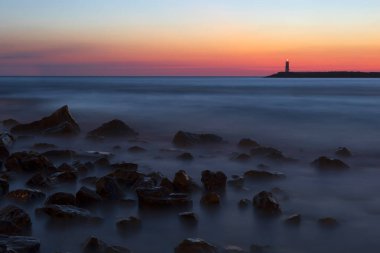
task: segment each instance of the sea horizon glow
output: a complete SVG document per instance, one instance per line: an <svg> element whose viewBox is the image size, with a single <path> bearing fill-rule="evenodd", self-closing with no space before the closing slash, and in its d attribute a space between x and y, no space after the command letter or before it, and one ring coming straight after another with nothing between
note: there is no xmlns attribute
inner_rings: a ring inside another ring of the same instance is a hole
<svg viewBox="0 0 380 253"><path fill-rule="evenodd" d="M292 71L380 71L380 35L377 30L380 25L380 2L375 0L358 1L318 0L275 0L259 1L237 0L233 1L195 0L131 1L111 0L106 2L99 0L90 1L80 0L55 1L43 0L37 1L13 0L0 2L0 75L41 76L212 76L264 76L283 70L286 59L290 60Z"/></svg>

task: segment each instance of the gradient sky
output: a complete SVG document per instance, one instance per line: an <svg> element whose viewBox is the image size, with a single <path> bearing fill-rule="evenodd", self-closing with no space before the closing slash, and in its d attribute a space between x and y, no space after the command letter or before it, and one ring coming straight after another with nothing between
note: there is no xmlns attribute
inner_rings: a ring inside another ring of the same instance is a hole
<svg viewBox="0 0 380 253"><path fill-rule="evenodd" d="M320 70L347 70L380 71L380 0L374 0L117 0L0 0L0 75L265 75L282 70L285 60L289 57L293 71Z"/></svg>

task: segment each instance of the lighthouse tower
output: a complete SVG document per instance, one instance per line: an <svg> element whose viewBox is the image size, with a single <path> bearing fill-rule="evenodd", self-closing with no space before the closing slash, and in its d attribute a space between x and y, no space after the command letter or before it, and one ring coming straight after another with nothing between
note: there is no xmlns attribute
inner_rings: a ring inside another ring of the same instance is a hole
<svg viewBox="0 0 380 253"><path fill-rule="evenodd" d="M290 64L288 58L286 61L285 68L285 72L288 73L290 72Z"/></svg>

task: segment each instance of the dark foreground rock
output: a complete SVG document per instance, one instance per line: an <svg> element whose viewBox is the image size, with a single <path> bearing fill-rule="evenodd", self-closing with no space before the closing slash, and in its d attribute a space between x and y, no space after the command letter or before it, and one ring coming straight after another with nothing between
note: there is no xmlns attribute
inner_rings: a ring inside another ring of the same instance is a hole
<svg viewBox="0 0 380 253"><path fill-rule="evenodd" d="M93 216L92 215L88 210L74 206L68 205L47 205L43 207L36 209L36 213L39 214L45 214L52 218L54 220L75 221L86 222L95 223L99 223L101 220L101 218Z"/></svg>
<svg viewBox="0 0 380 253"><path fill-rule="evenodd" d="M281 213L280 205L271 192L263 191L254 196L253 201L253 206L257 209L267 214L277 214Z"/></svg>
<svg viewBox="0 0 380 253"><path fill-rule="evenodd" d="M49 116L33 122L26 124L21 124L14 126L11 130L12 133L19 135L38 135L61 136L71 136L79 134L80 130L79 126L70 114L67 104L59 109Z"/></svg>
<svg viewBox="0 0 380 253"><path fill-rule="evenodd" d="M50 168L54 168L53 164L44 156L31 152L16 152L7 158L4 165L8 171L23 172L47 172Z"/></svg>
<svg viewBox="0 0 380 253"><path fill-rule="evenodd" d="M76 201L77 205L82 206L89 206L99 204L102 200L102 198L94 191L88 188L89 187L82 186L78 192L76 194Z"/></svg>
<svg viewBox="0 0 380 253"><path fill-rule="evenodd" d="M129 137L127 138L133 137L137 137L138 133L122 121L117 119L110 121L93 130L89 132L88 131L87 137L88 139L97 140L102 140L106 138L112 138Z"/></svg>
<svg viewBox="0 0 380 253"><path fill-rule="evenodd" d="M49 178L42 173L37 173L27 180L26 184L29 188L30 187L38 189L48 189L52 187L52 183Z"/></svg>
<svg viewBox="0 0 380 253"><path fill-rule="evenodd" d="M156 187L152 188L136 188L136 192L138 196L139 204L140 206L157 207L170 207L183 206L187 206L192 204L192 200L187 194L181 193L172 193L164 187Z"/></svg>
<svg viewBox="0 0 380 253"><path fill-rule="evenodd" d="M201 239L197 238L193 239L194 238L190 238L183 240L175 249L175 253L217 253L218 251L216 247L209 243Z"/></svg>
<svg viewBox="0 0 380 253"><path fill-rule="evenodd" d="M212 172L208 170L206 170L202 172L202 175L201 180L203 184L205 189L208 191L224 191L226 186L227 179L226 175L222 172L220 171L216 172Z"/></svg>
<svg viewBox="0 0 380 253"><path fill-rule="evenodd" d="M181 171L176 172L173 182L174 187L175 191L180 192L191 192L195 187L195 185L193 181L189 175L183 170L179 170Z"/></svg>
<svg viewBox="0 0 380 253"><path fill-rule="evenodd" d="M83 248L83 253L130 253L132 252L128 249L124 247L118 246L109 246L103 241L97 238L92 236L87 239L84 243Z"/></svg>
<svg viewBox="0 0 380 253"><path fill-rule="evenodd" d="M190 147L196 145L200 145L219 144L223 142L223 141L222 137L218 136L219 135L204 133L206 134L198 134L181 131L177 132L173 139L172 143L179 147Z"/></svg>
<svg viewBox="0 0 380 253"><path fill-rule="evenodd" d="M1 197L8 193L9 191L9 184L7 180L3 179L0 178L0 197Z"/></svg>
<svg viewBox="0 0 380 253"><path fill-rule="evenodd" d="M49 196L45 202L45 205L53 204L60 205L71 205L75 206L76 204L76 199L74 195L70 193L61 192L57 192Z"/></svg>
<svg viewBox="0 0 380 253"><path fill-rule="evenodd" d="M31 229L32 224L31 220L29 216L25 211L18 207L13 205L9 205L0 209L0 234L13 235L21 235L29 233Z"/></svg>
<svg viewBox="0 0 380 253"><path fill-rule="evenodd" d="M331 159L327 157L323 156L322 156L312 162L311 165L321 170L331 170L340 171L349 169L349 166L345 163L342 161L338 159Z"/></svg>
<svg viewBox="0 0 380 253"><path fill-rule="evenodd" d="M13 201L23 203L30 203L40 201L44 199L46 195L42 192L38 190L24 189L19 189L11 191L10 192L6 194L6 198Z"/></svg>
<svg viewBox="0 0 380 253"><path fill-rule="evenodd" d="M285 174L278 172L272 172L260 170L250 170L244 173L244 178L251 180L266 180L281 179L285 178Z"/></svg>
<svg viewBox="0 0 380 253"><path fill-rule="evenodd" d="M32 237L18 236L10 236L0 235L0 248L1 252L8 253L38 253L40 248L40 241L37 239Z"/></svg>
<svg viewBox="0 0 380 253"><path fill-rule="evenodd" d="M96 191L103 199L112 200L117 200L122 198L124 194L122 190L117 183L115 179L109 176L105 176L97 180L96 185Z"/></svg>

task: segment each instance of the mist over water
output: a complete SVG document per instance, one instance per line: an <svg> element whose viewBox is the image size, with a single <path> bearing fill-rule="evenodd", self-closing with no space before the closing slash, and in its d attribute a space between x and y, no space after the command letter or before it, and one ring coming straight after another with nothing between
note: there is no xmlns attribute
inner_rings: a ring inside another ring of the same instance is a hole
<svg viewBox="0 0 380 253"><path fill-rule="evenodd" d="M379 252L380 215L380 167L380 79L300 79L151 77L106 78L36 77L21 78L1 77L0 82L0 119L14 118L21 122L28 122L48 115L63 105L68 104L72 114L81 127L83 135L75 139L61 141L39 138L17 142L12 151L28 150L33 143L46 141L56 143L62 148L88 150L111 151L115 153L112 162L126 161L138 163L140 171L147 172L158 171L172 178L178 169L184 169L199 183L202 169L222 170L229 178L233 175L242 175L245 171L256 168L262 161L255 159L246 163L239 163L229 160L232 152L240 152L236 145L239 140L245 137L257 140L260 144L279 148L285 155L296 158L300 162L293 164L269 164L271 170L284 172L287 176L285 180L266 182L247 182L245 191L238 191L228 188L223 197L221 206L216 210L205 210L199 203L200 193L193 194L193 211L199 214L199 224L192 228L184 227L177 218L178 210L154 211L142 210L136 205L129 207L118 205L92 210L95 214L105 218L105 222L99 226L50 226L48 222L34 217L34 206L24 207L33 218L33 235L41 240L41 252L78 252L82 242L90 235L95 235L110 244L123 245L138 253L158 252L169 253L182 240L188 237L200 237L220 247L232 244L247 248L254 243L273 246L273 252ZM223 137L228 143L213 149L190 149L196 160L190 163L184 163L175 159L176 153L161 150L172 148L171 140L178 130L215 133ZM140 134L138 145L148 149L144 154L130 154L125 150L136 143L112 141L98 144L89 143L84 140L85 133L114 118L123 120ZM268 190L279 186L287 195L289 199L279 199L284 215L273 219L264 219L256 214L252 207L240 211L236 203L243 198L251 199L260 190ZM346 161L351 167L349 171L338 173L320 173L308 164L320 155L333 156L335 148L346 145L355 155ZM115 228L115 220L131 215L139 216L142 220L142 230L130 235L120 235ZM321 229L315 221L324 216L333 216L340 222L340 226L332 230ZM304 219L299 227L284 226L283 219L293 213L301 213ZM77 184L64 186L52 192L63 191L75 193L81 186L78 180ZM20 178L11 183L11 189L23 188L25 180ZM115 145L122 145L122 150L116 152L111 149ZM108 172L97 170L93 175L103 175Z"/></svg>

